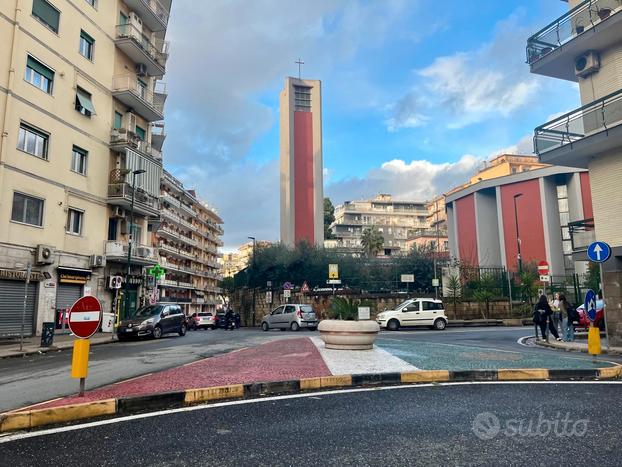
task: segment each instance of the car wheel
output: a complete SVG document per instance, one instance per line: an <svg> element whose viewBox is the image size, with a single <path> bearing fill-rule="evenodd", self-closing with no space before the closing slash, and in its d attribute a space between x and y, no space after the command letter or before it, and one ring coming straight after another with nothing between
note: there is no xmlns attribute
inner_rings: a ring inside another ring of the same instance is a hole
<svg viewBox="0 0 622 467"><path fill-rule="evenodd" d="M434 329L439 330L444 330L446 326L447 323L442 319L440 318L434 321Z"/></svg>
<svg viewBox="0 0 622 467"><path fill-rule="evenodd" d="M215 329L215 326L211 325L212 326L208 326L208 329L213 330Z"/></svg>
<svg viewBox="0 0 622 467"><path fill-rule="evenodd" d="M160 326L158 324L154 329L152 335L154 339L160 339L162 336L162 330Z"/></svg>
<svg viewBox="0 0 622 467"><path fill-rule="evenodd" d="M183 323L180 328L179 333L178 331L179 336L185 336L187 331L187 325L184 323Z"/></svg>
<svg viewBox="0 0 622 467"><path fill-rule="evenodd" d="M309 327L308 329L311 331L316 331L317 329L317 327Z"/></svg>
<svg viewBox="0 0 622 467"><path fill-rule="evenodd" d="M264 332L268 331L269 330L269 326L267 322L262 322L261 327Z"/></svg>
<svg viewBox="0 0 622 467"><path fill-rule="evenodd" d="M290 328L291 330L295 332L299 331L300 327L298 323L296 322L292 322Z"/></svg>
<svg viewBox="0 0 622 467"><path fill-rule="evenodd" d="M399 330L400 326L400 324L398 320L396 319L391 319L387 324L387 328L392 331L396 331Z"/></svg>

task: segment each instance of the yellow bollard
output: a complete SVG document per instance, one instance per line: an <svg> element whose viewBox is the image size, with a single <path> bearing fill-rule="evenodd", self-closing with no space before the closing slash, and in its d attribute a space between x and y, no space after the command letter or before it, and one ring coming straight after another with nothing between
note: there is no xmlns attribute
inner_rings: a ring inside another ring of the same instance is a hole
<svg viewBox="0 0 622 467"><path fill-rule="evenodd" d="M600 355L601 353L600 332L599 328L596 327L591 324L588 330L588 353L592 355Z"/></svg>
<svg viewBox="0 0 622 467"><path fill-rule="evenodd" d="M90 342L88 339L76 339L74 342L72 360L71 377L83 379L87 377L88 371L88 365Z"/></svg>

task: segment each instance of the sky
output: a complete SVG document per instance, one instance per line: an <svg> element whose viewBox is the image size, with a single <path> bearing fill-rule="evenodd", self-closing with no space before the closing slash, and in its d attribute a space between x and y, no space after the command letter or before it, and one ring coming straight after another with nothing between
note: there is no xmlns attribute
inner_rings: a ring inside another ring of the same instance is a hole
<svg viewBox="0 0 622 467"><path fill-rule="evenodd" d="M474 0L435 0L174 0L167 37L171 42L171 53L167 66L166 140L164 148L165 166L218 212L224 221L225 252L236 248L250 236L271 241L279 240L279 92L286 76L298 76L297 58L303 59L302 77L322 80L324 192L336 205L347 200L370 198L380 193L389 193L399 199L427 200L467 180L485 160L503 152L531 154L533 129L555 116L580 106L577 84L530 74L525 61L526 38L566 12L567 3L556 0Z"/></svg>

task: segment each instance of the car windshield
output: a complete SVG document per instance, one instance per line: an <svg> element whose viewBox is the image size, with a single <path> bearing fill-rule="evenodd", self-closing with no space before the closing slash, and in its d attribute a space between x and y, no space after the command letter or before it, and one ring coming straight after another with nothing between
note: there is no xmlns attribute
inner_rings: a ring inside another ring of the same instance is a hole
<svg viewBox="0 0 622 467"><path fill-rule="evenodd" d="M311 313L313 312L313 308L311 306L307 305L304 305L300 307L300 310L305 313Z"/></svg>
<svg viewBox="0 0 622 467"><path fill-rule="evenodd" d="M156 315L160 313L162 309L162 305L152 305L140 308L135 312L133 316L137 318L147 317Z"/></svg>
<svg viewBox="0 0 622 467"><path fill-rule="evenodd" d="M398 311L411 304L412 302L413 304L413 300L406 300L396 307L395 310Z"/></svg>

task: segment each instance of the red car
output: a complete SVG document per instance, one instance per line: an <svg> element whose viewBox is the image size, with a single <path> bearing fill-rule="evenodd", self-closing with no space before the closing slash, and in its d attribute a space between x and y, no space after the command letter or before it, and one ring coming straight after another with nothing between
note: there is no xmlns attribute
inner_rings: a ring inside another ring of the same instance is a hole
<svg viewBox="0 0 622 467"><path fill-rule="evenodd" d="M602 330L604 330L604 300L596 300L596 310L597 308L596 317L594 322L594 326L598 327ZM590 322L585 312L584 304L582 304L576 308L579 315L579 323L575 324L575 328L583 328L588 329Z"/></svg>

